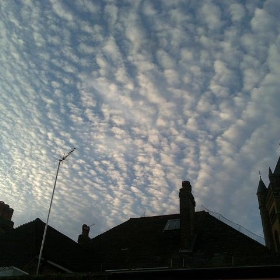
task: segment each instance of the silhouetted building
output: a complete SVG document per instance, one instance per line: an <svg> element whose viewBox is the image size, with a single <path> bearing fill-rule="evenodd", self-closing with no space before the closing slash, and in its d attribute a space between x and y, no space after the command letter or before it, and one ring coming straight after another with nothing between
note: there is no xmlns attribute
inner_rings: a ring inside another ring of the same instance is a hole
<svg viewBox="0 0 280 280"><path fill-rule="evenodd" d="M195 202L190 182L182 181L182 187L179 192L180 213L174 214L148 217L132 218L92 239L88 238L90 227L84 224L77 243L49 226L47 233L43 252L40 273L57 272L97 272L111 270L150 268L181 269L220 268L276 265L280 265L280 256L273 251L279 251L279 217L280 159L273 173L269 172L270 183L267 189L260 177L258 195L262 220L264 228L266 247L204 211L195 212ZM41 220L37 219L14 229L8 226L9 232L3 223L4 230L0 237L0 267L9 266L14 266L31 274L35 273L45 224ZM0 218L9 224L12 216L12 209L1 203Z"/></svg>
<svg viewBox="0 0 280 280"><path fill-rule="evenodd" d="M148 268L164 267L173 268L197 268L268 265L275 264L280 264L280 258L265 246L245 235L204 211L195 212L195 200L191 192L192 188L190 182L184 181L179 193L180 201L180 213L176 214L148 217L132 218L125 222L92 239L87 248L90 267L92 271L100 269L109 270Z"/></svg>
<svg viewBox="0 0 280 280"><path fill-rule="evenodd" d="M35 274L37 268L40 249L45 225L38 217L37 219L28 223L22 225L8 232L6 232L0 235L0 267L9 267L14 266L30 274ZM48 274L49 273L68 273L81 271L85 271L85 256L83 248L73 240L59 232L50 226L48 226L40 268L40 273Z"/></svg>
<svg viewBox="0 0 280 280"><path fill-rule="evenodd" d="M280 228L280 158L279 158L273 173L269 167L269 183L268 187L266 187L261 177L260 178L257 193L259 205L260 212L262 223L266 246L271 250L280 253L280 244L279 240Z"/></svg>

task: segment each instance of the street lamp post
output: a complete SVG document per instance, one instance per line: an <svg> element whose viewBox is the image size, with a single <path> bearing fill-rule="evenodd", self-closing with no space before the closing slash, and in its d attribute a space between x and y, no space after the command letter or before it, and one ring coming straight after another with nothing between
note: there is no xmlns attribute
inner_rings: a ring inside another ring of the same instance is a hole
<svg viewBox="0 0 280 280"><path fill-rule="evenodd" d="M60 167L60 164L77 148L73 148L67 155L59 159L58 164L56 175L54 183L53 190L50 203L47 219L44 230L41 246L39 256L37 268L36 275L40 274L39 273L39 271L42 255L43 250L46 236L47 229L50 215L52 204L55 191L56 185L57 180Z"/></svg>

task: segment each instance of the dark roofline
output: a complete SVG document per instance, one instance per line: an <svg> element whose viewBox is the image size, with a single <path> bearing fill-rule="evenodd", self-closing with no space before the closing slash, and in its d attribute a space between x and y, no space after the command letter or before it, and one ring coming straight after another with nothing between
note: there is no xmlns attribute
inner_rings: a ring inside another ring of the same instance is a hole
<svg viewBox="0 0 280 280"><path fill-rule="evenodd" d="M144 219L150 219L161 218L165 218L169 217L171 219L175 218L180 217L180 214L178 213L174 214L170 214L162 215L148 216L135 218L131 218L128 220ZM199 211L195 213L201 212L202 211Z"/></svg>
<svg viewBox="0 0 280 280"><path fill-rule="evenodd" d="M15 228L13 229L16 230L20 228L25 227L27 225L31 224L35 222L39 222L44 223L40 218L37 218L33 220L22 224Z"/></svg>
<svg viewBox="0 0 280 280"><path fill-rule="evenodd" d="M14 265L22 268L38 258L44 230L45 224L43 221L38 218L37 219L21 225L10 232L1 234L0 239L1 247L8 256L8 257L0 254L0 259L1 265ZM45 245L42 258L48 263L66 272L81 271L84 265L84 250L77 242L50 226L48 226Z"/></svg>
<svg viewBox="0 0 280 280"><path fill-rule="evenodd" d="M228 220L230 223L242 228L245 232L239 230L232 225L222 220L217 218L216 216L211 214L210 212L217 214L219 214L214 212L213 212L205 208L204 210L196 211L195 212L195 216L200 219L202 216L200 215L206 214L210 215L213 218L221 222L229 227L234 230L245 236L258 243L264 246L263 242L257 240L261 239L259 238L263 239L264 238L250 231L242 226L231 221L227 219L221 215L224 219ZM180 219L180 214L178 213L176 214L170 214L154 216L139 217L131 218L120 224L119 224L112 228L92 238L91 237L90 243L94 240L108 233L125 224L127 224L135 220L141 220L147 219L145 220L160 219L167 219L165 218L174 219ZM248 231L248 234L244 233Z"/></svg>
<svg viewBox="0 0 280 280"><path fill-rule="evenodd" d="M166 214L168 215L151 216L140 217L130 218L122 223L117 225L112 228L111 228L104 232L92 238L91 237L91 241L102 236L107 233L112 231L117 228L125 224L129 223L134 220L149 219L154 219L170 217L170 219L175 218L179 218L180 216L180 214Z"/></svg>

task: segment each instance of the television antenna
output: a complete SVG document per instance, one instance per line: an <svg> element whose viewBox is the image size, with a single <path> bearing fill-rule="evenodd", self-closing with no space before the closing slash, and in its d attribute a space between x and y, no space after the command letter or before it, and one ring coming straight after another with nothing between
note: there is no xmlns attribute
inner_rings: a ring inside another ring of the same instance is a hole
<svg viewBox="0 0 280 280"><path fill-rule="evenodd" d="M67 154L61 157L58 161L58 165L55 179L54 183L53 190L50 203L47 219L44 230L41 246L39 256L37 268L36 275L38 275L41 261L42 255L43 250L45 241L48 224L51 210L53 199L55 191L56 185L57 180L60 167L60 164L63 163L70 154L73 153L76 148L72 148Z"/></svg>

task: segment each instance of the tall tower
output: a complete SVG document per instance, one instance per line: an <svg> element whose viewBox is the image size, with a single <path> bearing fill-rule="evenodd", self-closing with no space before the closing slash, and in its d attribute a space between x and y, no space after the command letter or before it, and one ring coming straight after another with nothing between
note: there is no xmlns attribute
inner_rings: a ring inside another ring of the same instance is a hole
<svg viewBox="0 0 280 280"><path fill-rule="evenodd" d="M280 156L278 160L275 169L273 173L269 167L269 184L267 189L261 178L259 184L257 193L259 204L260 213L262 222L265 239L266 246L273 251L280 252Z"/></svg>

